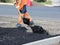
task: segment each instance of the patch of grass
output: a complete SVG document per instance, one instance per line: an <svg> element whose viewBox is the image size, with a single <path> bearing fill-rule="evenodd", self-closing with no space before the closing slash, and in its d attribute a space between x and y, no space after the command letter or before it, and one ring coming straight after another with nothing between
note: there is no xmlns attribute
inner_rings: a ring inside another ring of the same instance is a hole
<svg viewBox="0 0 60 45"><path fill-rule="evenodd" d="M0 2L7 3L12 3L14 1L12 0L0 0Z"/></svg>
<svg viewBox="0 0 60 45"><path fill-rule="evenodd" d="M52 1L50 0L42 2L37 2L43 4L48 4L48 5L52 4ZM38 1L33 0L36 2Z"/></svg>
<svg viewBox="0 0 60 45"><path fill-rule="evenodd" d="M52 4L52 2L53 1L49 0L43 3L47 4Z"/></svg>
<svg viewBox="0 0 60 45"><path fill-rule="evenodd" d="M45 2L47 0L35 0L33 1L40 2Z"/></svg>

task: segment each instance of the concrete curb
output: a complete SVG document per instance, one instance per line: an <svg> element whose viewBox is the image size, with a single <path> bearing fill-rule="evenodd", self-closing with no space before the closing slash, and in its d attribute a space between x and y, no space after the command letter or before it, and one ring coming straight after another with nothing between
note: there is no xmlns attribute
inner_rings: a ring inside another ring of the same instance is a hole
<svg viewBox="0 0 60 45"><path fill-rule="evenodd" d="M53 5L43 4L48 7L53 7Z"/></svg>
<svg viewBox="0 0 60 45"><path fill-rule="evenodd" d="M46 39L33 42L25 44L22 45L49 45L56 44L60 43L60 36L55 36L57 37L54 37Z"/></svg>
<svg viewBox="0 0 60 45"><path fill-rule="evenodd" d="M54 5L56 4L52 5L54 4L49 5L47 4L43 4L48 7L60 6L60 5Z"/></svg>
<svg viewBox="0 0 60 45"><path fill-rule="evenodd" d="M12 3L0 3L0 5L15 5Z"/></svg>

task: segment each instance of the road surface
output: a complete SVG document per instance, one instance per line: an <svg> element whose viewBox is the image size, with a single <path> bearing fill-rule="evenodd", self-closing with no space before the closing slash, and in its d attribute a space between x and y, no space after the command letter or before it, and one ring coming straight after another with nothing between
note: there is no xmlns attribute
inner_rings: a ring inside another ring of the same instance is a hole
<svg viewBox="0 0 60 45"><path fill-rule="evenodd" d="M46 19L59 20L60 20L60 7L51 7L39 6L33 6L31 7L27 7L27 9L32 18L35 18ZM18 13L17 10L14 6L1 5L0 5L0 15L4 15L5 17L5 15L12 16L16 16L16 18Z"/></svg>
<svg viewBox="0 0 60 45"><path fill-rule="evenodd" d="M38 34L39 33L32 33L24 31L27 29L23 28L25 29L19 29L16 27L17 19L18 18L6 17L4 16L12 16L17 17L18 11L17 13L17 9L13 6L1 5L0 6L0 45L20 45L31 42L44 39L51 37L55 35L56 36L58 34L60 34L60 13L60 7L48 7L40 6L36 7L36 6L31 7L27 7L29 13L33 19L37 19L34 21L38 23L36 24L42 25L45 30L46 28L45 32L46 31L50 34L48 35L47 36L46 32ZM52 19L53 20L59 20L59 21L50 21ZM48 20L46 19L50 19L50 20ZM40 19L40 20L39 21L39 19ZM44 19L45 19L45 20L44 21Z"/></svg>

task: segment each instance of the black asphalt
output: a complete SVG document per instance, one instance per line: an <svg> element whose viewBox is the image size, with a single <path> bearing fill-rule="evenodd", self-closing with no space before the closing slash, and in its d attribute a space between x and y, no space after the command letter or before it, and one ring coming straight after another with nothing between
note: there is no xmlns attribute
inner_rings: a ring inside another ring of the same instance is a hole
<svg viewBox="0 0 60 45"><path fill-rule="evenodd" d="M47 35L47 33L46 32L42 33L38 34L40 33L36 33L26 32L27 29L25 28L20 29L18 28L4 28L0 27L0 45L20 45L24 44L35 41L44 39L52 37L52 35Z"/></svg>
<svg viewBox="0 0 60 45"><path fill-rule="evenodd" d="M23 28L21 29L15 28L0 28L0 45L20 45L31 42L43 39L48 37L50 36L45 33L43 34L44 33L39 34L35 33L37 34L33 33L29 33L25 31L27 29Z"/></svg>

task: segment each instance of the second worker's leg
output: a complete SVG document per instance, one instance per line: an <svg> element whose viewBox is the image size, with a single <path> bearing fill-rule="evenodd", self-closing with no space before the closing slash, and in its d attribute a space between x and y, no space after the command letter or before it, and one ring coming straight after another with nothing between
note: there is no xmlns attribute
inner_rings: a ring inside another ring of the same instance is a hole
<svg viewBox="0 0 60 45"><path fill-rule="evenodd" d="M31 23L32 19L28 13L26 13L28 12L24 13L24 17L30 19L29 21L30 21Z"/></svg>
<svg viewBox="0 0 60 45"><path fill-rule="evenodd" d="M24 17L26 18L28 24L26 25L30 24L28 25L33 25L34 24L32 19L28 13L26 13L28 12L24 13ZM28 20L29 18L29 22Z"/></svg>

